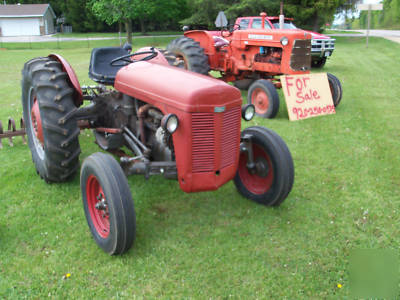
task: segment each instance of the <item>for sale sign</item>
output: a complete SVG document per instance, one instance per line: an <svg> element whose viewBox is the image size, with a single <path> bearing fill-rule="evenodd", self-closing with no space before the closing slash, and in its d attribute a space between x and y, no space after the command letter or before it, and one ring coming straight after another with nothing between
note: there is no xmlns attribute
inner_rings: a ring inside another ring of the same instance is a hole
<svg viewBox="0 0 400 300"><path fill-rule="evenodd" d="M280 77L289 115L289 119L292 121L299 120L322 115L335 114L335 110L329 85L327 75L326 73L321 73L317 74L297 75L285 75Z"/></svg>

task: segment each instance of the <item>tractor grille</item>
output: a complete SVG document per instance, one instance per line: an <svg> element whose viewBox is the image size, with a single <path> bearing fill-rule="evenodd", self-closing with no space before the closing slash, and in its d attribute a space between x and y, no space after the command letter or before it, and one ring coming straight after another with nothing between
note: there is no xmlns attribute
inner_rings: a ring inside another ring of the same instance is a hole
<svg viewBox="0 0 400 300"><path fill-rule="evenodd" d="M290 65L293 70L297 70L302 71L310 70L311 66L311 40L295 40L292 52L290 61Z"/></svg>
<svg viewBox="0 0 400 300"><path fill-rule="evenodd" d="M215 141L214 118L214 113L196 113L192 115L192 173L205 172L210 172L214 170L214 165Z"/></svg>
<svg viewBox="0 0 400 300"><path fill-rule="evenodd" d="M235 164L239 149L240 137L240 107L236 107L221 114L209 113L196 113L192 114L192 173L212 172L226 167ZM216 160L217 154L221 159L220 164L217 165ZM220 137L218 143L216 137Z"/></svg>

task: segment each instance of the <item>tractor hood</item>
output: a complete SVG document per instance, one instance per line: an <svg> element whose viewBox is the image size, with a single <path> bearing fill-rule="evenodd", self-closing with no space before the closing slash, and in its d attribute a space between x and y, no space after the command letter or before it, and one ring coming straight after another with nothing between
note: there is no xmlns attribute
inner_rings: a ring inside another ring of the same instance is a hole
<svg viewBox="0 0 400 300"><path fill-rule="evenodd" d="M222 81L211 77L198 74L175 67L143 61L133 63L119 70L116 76L114 87L119 91L130 96L156 106L165 112L165 106L172 107L185 112L214 112L219 109L227 109L234 106L241 105L242 101L240 91Z"/></svg>

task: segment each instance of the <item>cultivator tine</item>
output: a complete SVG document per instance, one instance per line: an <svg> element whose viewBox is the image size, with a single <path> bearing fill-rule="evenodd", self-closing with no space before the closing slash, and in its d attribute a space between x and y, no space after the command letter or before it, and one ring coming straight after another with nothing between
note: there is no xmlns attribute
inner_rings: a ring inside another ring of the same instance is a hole
<svg viewBox="0 0 400 300"><path fill-rule="evenodd" d="M25 135L26 133L24 121L21 117L20 123L20 127L21 127L18 131L16 128L16 124L14 119L10 118L8 121L8 131L4 132L3 129L2 123L0 120L0 149L2 149L3 148L2 139L7 138L9 139L9 144L12 148L14 146L12 138L20 135L22 138L25 145L26 143Z"/></svg>

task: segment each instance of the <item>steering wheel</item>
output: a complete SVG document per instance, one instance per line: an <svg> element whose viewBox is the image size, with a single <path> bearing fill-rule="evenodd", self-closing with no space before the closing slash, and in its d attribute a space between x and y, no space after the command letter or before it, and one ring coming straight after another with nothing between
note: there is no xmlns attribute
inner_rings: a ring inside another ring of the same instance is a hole
<svg viewBox="0 0 400 300"><path fill-rule="evenodd" d="M140 61L146 61L150 60L158 55L158 52L156 52L153 46L150 51L145 51L127 54L116 58L111 61L110 64L112 66L125 66L131 63L132 63ZM146 55L144 54L150 54L146 56L137 60L133 59L134 56L142 55Z"/></svg>
<svg viewBox="0 0 400 300"><path fill-rule="evenodd" d="M223 30L221 30L221 36L223 37L227 37L231 36L234 31L239 30L241 29L239 24L229 24L227 29Z"/></svg>

